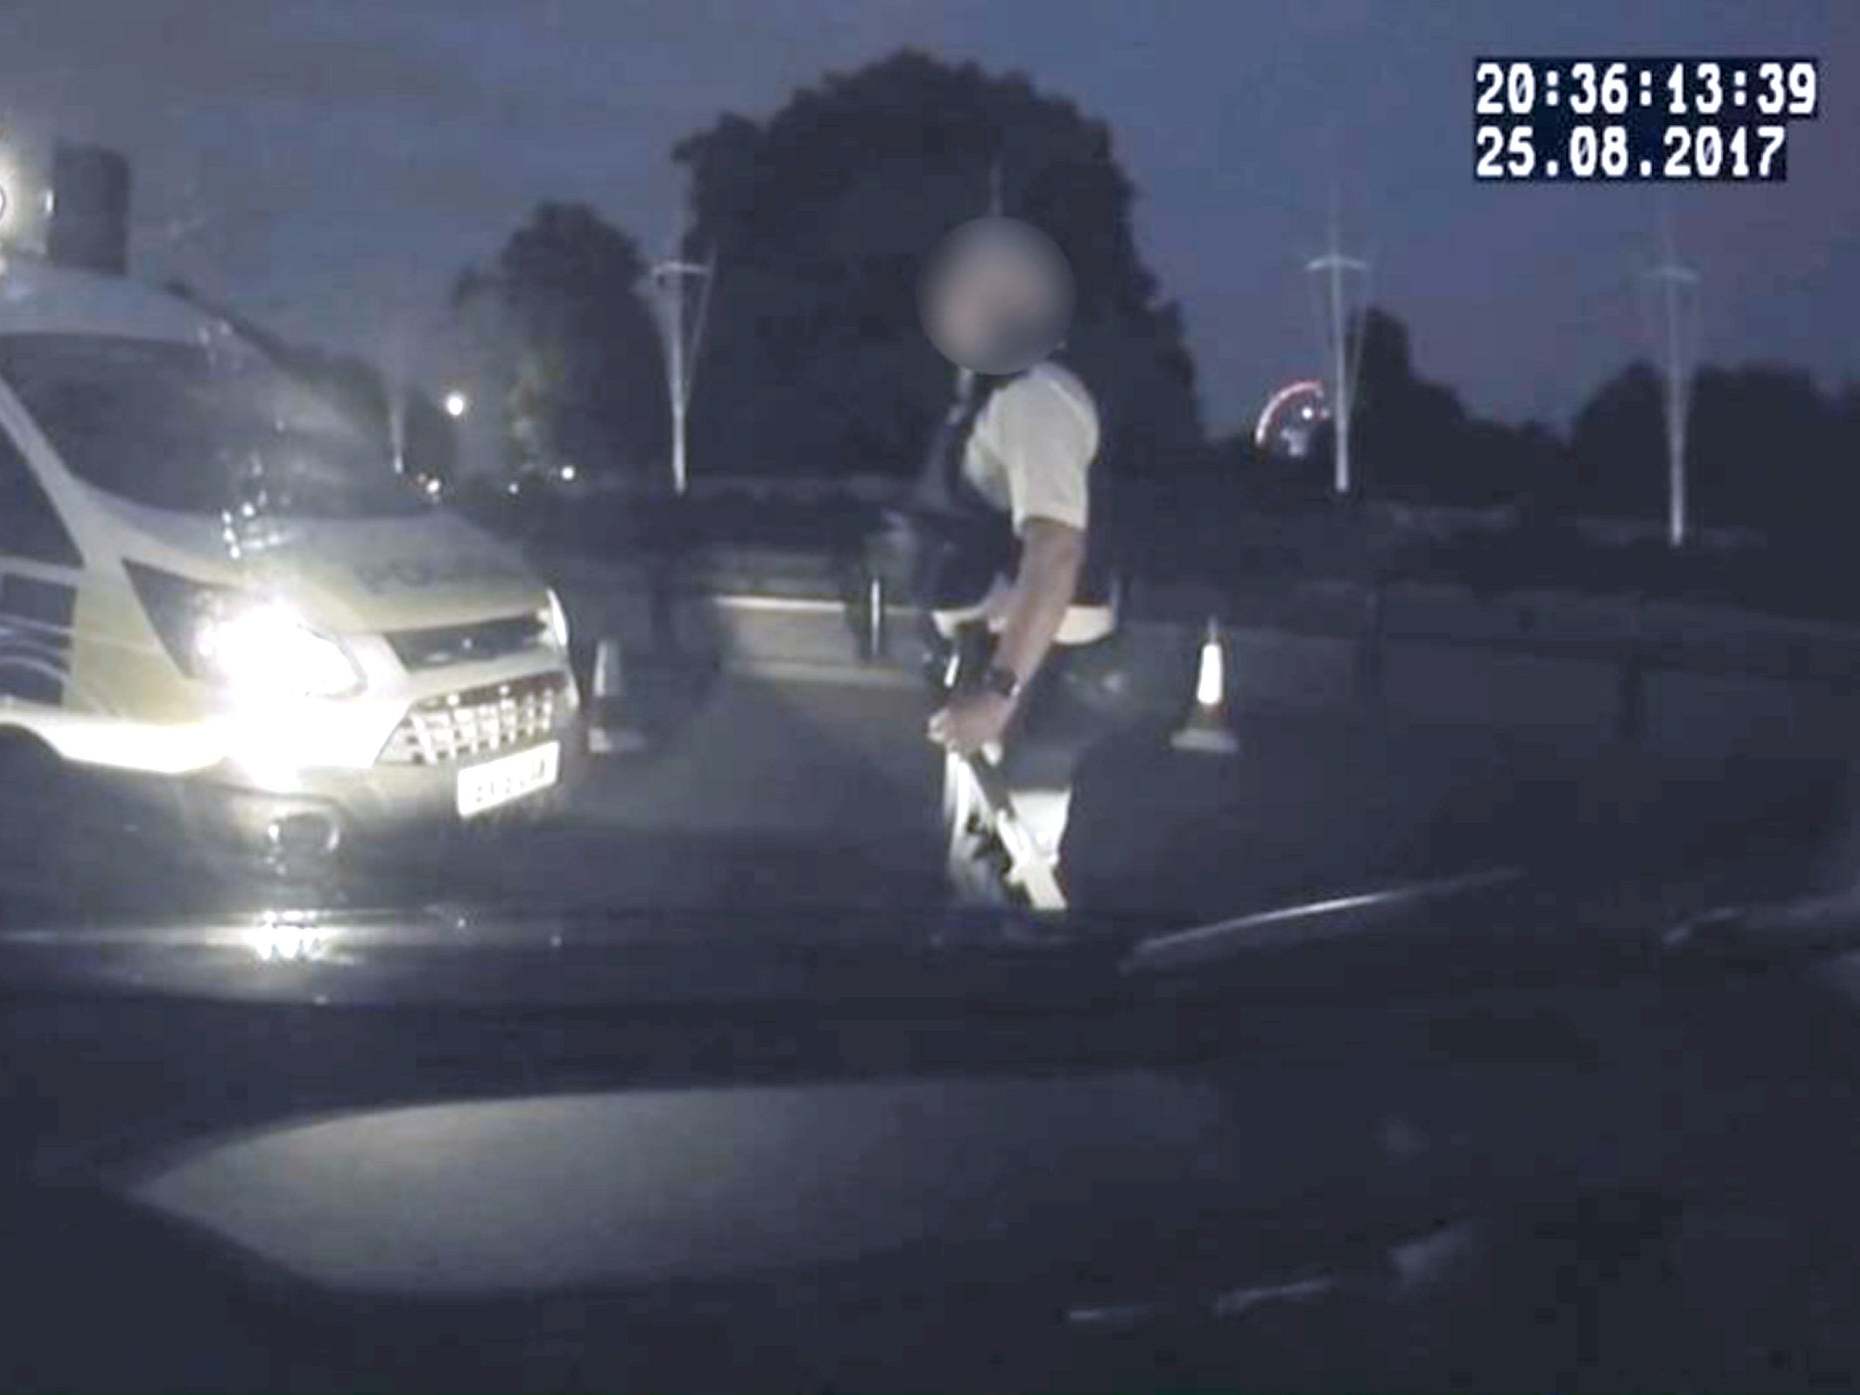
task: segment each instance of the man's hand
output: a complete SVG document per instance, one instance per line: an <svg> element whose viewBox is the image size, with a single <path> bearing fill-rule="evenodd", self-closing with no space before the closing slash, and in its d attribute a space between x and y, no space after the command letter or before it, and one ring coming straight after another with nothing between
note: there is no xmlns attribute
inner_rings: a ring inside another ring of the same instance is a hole
<svg viewBox="0 0 1860 1395"><path fill-rule="evenodd" d="M961 755L970 755L990 744L1000 741L1014 710L1013 700L991 692L965 692L952 698L947 705L930 717L926 733L931 741Z"/></svg>
<svg viewBox="0 0 1860 1395"><path fill-rule="evenodd" d="M1073 598L1084 557L1085 534L1080 530L1047 518L1033 516L1025 525L1020 566L1005 609L993 655L994 664L1021 675L1023 689L1036 673ZM960 693L930 719L927 730L930 740L964 756L1000 741L1014 711L1015 701L987 691Z"/></svg>

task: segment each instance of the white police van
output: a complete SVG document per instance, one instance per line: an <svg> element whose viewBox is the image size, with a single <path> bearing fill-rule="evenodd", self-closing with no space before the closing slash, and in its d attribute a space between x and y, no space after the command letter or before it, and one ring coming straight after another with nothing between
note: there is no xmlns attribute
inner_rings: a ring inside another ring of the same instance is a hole
<svg viewBox="0 0 1860 1395"><path fill-rule="evenodd" d="M0 746L25 744L75 766L156 781L196 832L240 844L324 855L356 837L539 807L559 797L577 762L580 700L568 658L567 624L557 599L508 548L426 499L395 474L380 438L200 306L133 282L13 255L0 270Z"/></svg>

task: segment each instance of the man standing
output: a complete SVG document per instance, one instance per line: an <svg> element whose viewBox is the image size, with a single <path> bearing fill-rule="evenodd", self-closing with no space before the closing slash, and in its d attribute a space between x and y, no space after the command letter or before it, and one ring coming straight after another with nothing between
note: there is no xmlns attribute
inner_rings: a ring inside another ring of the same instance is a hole
<svg viewBox="0 0 1860 1395"><path fill-rule="evenodd" d="M1104 649L1117 626L1101 520L1092 518L1101 480L1102 428L1095 400L1077 375L1051 358L1070 313L1070 282L1057 249L1038 232L1007 219L984 219L953 233L926 280L925 317L933 341L962 368L957 396L918 484L919 516L934 520L936 558L922 596L940 636L963 658L947 700L928 720L928 736L947 750L945 808L950 834L950 873L960 893L994 899L1000 890L986 863L986 831L976 826L977 800L964 757L997 751L1015 811L1046 859L1057 862L1068 809L1072 770L1101 725L1067 680Z"/></svg>

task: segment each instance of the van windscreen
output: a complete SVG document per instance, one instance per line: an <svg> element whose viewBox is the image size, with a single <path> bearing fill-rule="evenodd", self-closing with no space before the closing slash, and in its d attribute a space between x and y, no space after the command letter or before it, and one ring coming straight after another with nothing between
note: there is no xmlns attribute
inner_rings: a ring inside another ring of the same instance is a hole
<svg viewBox="0 0 1860 1395"><path fill-rule="evenodd" d="M419 512L427 504L393 469L387 433L368 415L252 353L233 360L189 344L96 335L30 334L0 337L0 377L14 391L73 474L100 489L146 507L206 515L248 506L274 515L300 517L372 517Z"/></svg>

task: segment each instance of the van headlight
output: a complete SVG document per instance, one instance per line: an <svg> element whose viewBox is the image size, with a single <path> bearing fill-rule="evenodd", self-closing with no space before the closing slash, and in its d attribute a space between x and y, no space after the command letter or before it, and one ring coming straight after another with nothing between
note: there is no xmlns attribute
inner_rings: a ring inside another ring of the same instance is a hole
<svg viewBox="0 0 1860 1395"><path fill-rule="evenodd" d="M538 621L543 624L553 647L559 652L566 652L569 644L569 628L567 616L555 589L547 588L547 604L538 614Z"/></svg>
<svg viewBox="0 0 1860 1395"><path fill-rule="evenodd" d="M270 697L344 697L362 691L363 674L339 639L314 630L283 603L228 588L201 583L132 562L127 566L133 586L162 643L177 667L188 676L249 694Z"/></svg>
<svg viewBox="0 0 1860 1395"><path fill-rule="evenodd" d="M288 696L343 697L362 691L362 675L339 640L312 629L280 603L236 604L203 617L195 629L193 644L201 676L242 691Z"/></svg>

